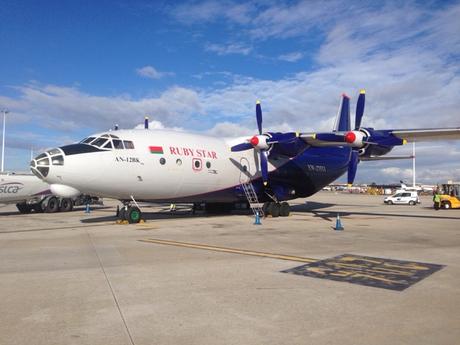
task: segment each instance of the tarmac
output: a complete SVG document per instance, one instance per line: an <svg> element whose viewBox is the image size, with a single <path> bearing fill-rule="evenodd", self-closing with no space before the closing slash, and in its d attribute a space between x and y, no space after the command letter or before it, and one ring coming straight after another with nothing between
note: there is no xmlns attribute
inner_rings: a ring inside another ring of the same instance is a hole
<svg viewBox="0 0 460 345"><path fill-rule="evenodd" d="M95 206L88 215L83 208L68 213L20 215L13 204L0 209L0 344L137 344L387 344L460 344L460 210L433 210L430 197L422 197L422 204L416 206L384 205L382 196L321 192L309 198L292 201L291 217L261 218L262 225L254 225L254 216L242 210L226 216L192 215L189 207L179 205L175 213L169 213L169 205L143 206L146 223L127 225L115 225L116 200L105 200L105 207ZM299 266L310 276L285 273ZM340 216L344 231L334 230L337 212ZM329 259L337 270L324 273ZM416 272L425 272L426 276L417 279ZM380 266L364 267L364 261ZM431 271L428 264L440 265Z"/></svg>

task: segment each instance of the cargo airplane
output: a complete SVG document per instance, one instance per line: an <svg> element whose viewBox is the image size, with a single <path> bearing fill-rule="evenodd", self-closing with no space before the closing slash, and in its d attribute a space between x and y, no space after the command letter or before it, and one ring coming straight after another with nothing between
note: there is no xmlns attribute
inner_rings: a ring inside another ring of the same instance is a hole
<svg viewBox="0 0 460 345"><path fill-rule="evenodd" d="M365 93L363 89L357 100L355 122L352 129L350 118L350 98L343 94L334 129L330 132L299 133L295 132L263 132L262 127L262 112L260 102L256 103L257 134L249 137L229 139L182 132L137 129L110 131L92 135L77 143L49 150L37 156L31 163L31 169L34 174L51 185L52 192L63 197L69 197L81 193L119 199L123 204L119 217L133 223L138 222L142 215L136 201L204 204L208 211L224 210L235 203L248 202L248 192L252 199L264 204L263 211L274 216L289 216L289 205L286 200L311 196L347 172L349 185L353 183L359 161L410 158L412 156L383 156L397 146L413 141L460 139L460 128L414 129L390 129L380 130L361 126L365 103Z"/></svg>

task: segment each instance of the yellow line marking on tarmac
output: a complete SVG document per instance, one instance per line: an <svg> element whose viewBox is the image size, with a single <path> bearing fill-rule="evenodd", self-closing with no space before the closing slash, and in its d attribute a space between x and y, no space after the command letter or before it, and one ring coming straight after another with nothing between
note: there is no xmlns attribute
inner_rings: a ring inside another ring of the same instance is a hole
<svg viewBox="0 0 460 345"><path fill-rule="evenodd" d="M14 230L0 231L0 234L13 233L27 232L40 231L56 230L71 229L87 228L103 226L111 225L114 223L110 222L103 222L105 223L100 223L94 224L90 223L83 225L62 226L62 227L41 228L36 228L24 229Z"/></svg>
<svg viewBox="0 0 460 345"><path fill-rule="evenodd" d="M294 261L301 262L310 263L318 261L318 259L311 258L270 253L248 250L215 246L207 245L203 244L180 242L167 240L155 239L145 239L138 241L149 243L174 246L213 251L253 256L264 257L283 260Z"/></svg>

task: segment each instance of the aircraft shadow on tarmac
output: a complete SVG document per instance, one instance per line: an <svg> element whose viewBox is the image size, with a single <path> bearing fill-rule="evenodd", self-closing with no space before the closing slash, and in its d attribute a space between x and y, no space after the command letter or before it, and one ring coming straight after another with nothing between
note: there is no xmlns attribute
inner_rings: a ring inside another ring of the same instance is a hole
<svg viewBox="0 0 460 345"><path fill-rule="evenodd" d="M68 212L72 213L79 212L84 212L85 208L85 206L75 206L72 210L72 211L61 212L49 213L41 212L37 212L33 211L27 214L22 214L18 211L10 211L2 212L0 207L0 217L7 216L19 216L17 215L24 216L36 215L45 214L51 215L56 214L67 214ZM110 207L108 206L97 206L97 209L100 210L106 209L110 209Z"/></svg>
<svg viewBox="0 0 460 345"><path fill-rule="evenodd" d="M351 216L355 215L364 216L389 217L415 218L430 219L460 219L460 214L454 214L456 213L449 214L454 210L439 210L440 215L424 214L393 213L382 212L356 211L325 210L321 210L329 207L352 206L358 206L356 205L335 204L315 202L306 202L308 203L291 206L291 211L298 213L313 213L315 217L320 217L326 220L331 221L335 219L339 213L341 217L346 216ZM411 206L402 205L390 206L385 205L381 207L388 207L395 211L395 207L413 207ZM423 213L434 209L431 207L421 207Z"/></svg>
<svg viewBox="0 0 460 345"><path fill-rule="evenodd" d="M427 207L420 208L421 214L412 214L404 213L403 207L412 207L410 206L381 206L393 209L401 207L401 213L396 213L373 211L351 211L327 210L327 208L333 207L337 208L341 206L358 206L349 204L336 204L316 202L311 201L304 204L291 205L291 212L300 215L309 215L313 214L314 217L319 217L329 222L334 220L339 212L341 217L362 216L387 217L415 218L428 219L460 219L460 214L456 214L451 210L440 210L440 215L426 214L422 214L433 208ZM142 206L143 214L143 219L147 221L152 220L183 219L187 219L197 217L205 218L226 217L237 215L252 215L251 210L235 210L228 214L207 214L203 211L197 211L194 215L190 205L177 205L176 211L170 213L169 206L159 207ZM103 210L103 212L108 212L113 213L109 216L86 218L81 220L82 223L96 223L108 221L115 221L117 218L112 210Z"/></svg>

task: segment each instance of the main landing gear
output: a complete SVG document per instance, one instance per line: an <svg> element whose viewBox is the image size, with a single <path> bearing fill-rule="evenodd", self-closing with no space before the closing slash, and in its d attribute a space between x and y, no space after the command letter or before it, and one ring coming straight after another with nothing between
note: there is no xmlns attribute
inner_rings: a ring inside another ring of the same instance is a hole
<svg viewBox="0 0 460 345"><path fill-rule="evenodd" d="M286 202L280 202L282 203L272 201L270 202L265 202L263 205L263 211L265 215L266 216L270 215L273 217L285 217L289 216L290 212L290 207L288 203Z"/></svg>
<svg viewBox="0 0 460 345"><path fill-rule="evenodd" d="M123 206L121 208L117 207L116 217L117 217L119 223L129 222L127 223L132 224L138 223L142 221L142 213L140 209L137 205L133 205L129 202L124 202Z"/></svg>

